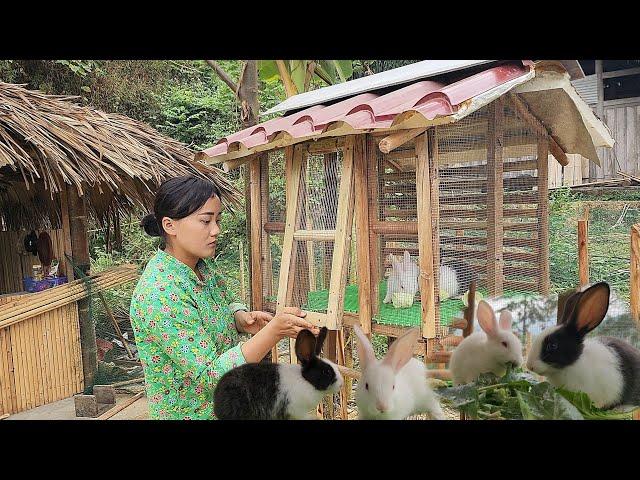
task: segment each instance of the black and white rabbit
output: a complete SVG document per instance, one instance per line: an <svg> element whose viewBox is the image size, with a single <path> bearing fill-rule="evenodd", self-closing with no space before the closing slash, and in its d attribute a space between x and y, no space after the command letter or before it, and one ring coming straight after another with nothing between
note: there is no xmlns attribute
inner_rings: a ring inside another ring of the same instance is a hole
<svg viewBox="0 0 640 480"><path fill-rule="evenodd" d="M214 413L218 419L268 420L283 419L314 419L315 415L310 413L320 402L325 395L339 391L343 383L343 379L336 365L328 360L319 357L327 332L327 327L322 327L317 338L308 330L301 330L297 336L295 347L300 365L268 363L248 363L235 368L223 375L216 387L214 394Z"/></svg>
<svg viewBox="0 0 640 480"><path fill-rule="evenodd" d="M551 384L572 391L580 391L586 393L598 408L607 408L640 405L640 351L624 341L617 338L603 336L592 338L584 338L588 333L596 328L605 317L609 306L610 287L606 282L600 282L581 292L577 292L568 298L555 326L547 328L534 339L526 364L528 369L546 377Z"/></svg>

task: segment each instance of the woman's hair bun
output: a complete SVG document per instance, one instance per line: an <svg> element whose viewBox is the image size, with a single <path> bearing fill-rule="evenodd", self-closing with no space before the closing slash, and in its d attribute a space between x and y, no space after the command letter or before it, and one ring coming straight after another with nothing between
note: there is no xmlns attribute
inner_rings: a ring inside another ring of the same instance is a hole
<svg viewBox="0 0 640 480"><path fill-rule="evenodd" d="M159 237L163 235L161 231L155 215L151 213L147 215L142 219L141 224L142 227L147 234L153 237Z"/></svg>

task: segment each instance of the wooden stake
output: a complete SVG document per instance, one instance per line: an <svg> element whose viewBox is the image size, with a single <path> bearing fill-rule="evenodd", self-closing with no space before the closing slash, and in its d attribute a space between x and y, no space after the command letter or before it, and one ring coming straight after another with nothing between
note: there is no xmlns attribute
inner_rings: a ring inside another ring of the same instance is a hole
<svg viewBox="0 0 640 480"><path fill-rule="evenodd" d="M121 331L118 323L114 316L112 311L107 302L103 292L99 290L98 294L107 314L111 321L114 327L114 329L121 342L122 342L125 349L129 358L133 359L134 357L130 349L127 341L124 337Z"/></svg>
<svg viewBox="0 0 640 480"><path fill-rule="evenodd" d="M578 220L578 253L579 277L580 287L589 284L589 266L588 243L588 220Z"/></svg>
<svg viewBox="0 0 640 480"><path fill-rule="evenodd" d="M476 281L474 280L470 282L468 298L468 305L464 311L464 320L466 324L463 330L463 337L467 337L473 332L474 324L475 298L476 288Z"/></svg>
<svg viewBox="0 0 640 480"><path fill-rule="evenodd" d="M631 229L631 273L630 278L631 310L632 316L640 326L640 224L634 224Z"/></svg>
<svg viewBox="0 0 640 480"><path fill-rule="evenodd" d="M262 207L261 203L262 195L260 185L260 161L256 160L249 164L249 194L251 217L250 219L251 257L250 261L251 265L251 302L252 310L262 310L263 290L262 259L262 249L261 245L262 227Z"/></svg>

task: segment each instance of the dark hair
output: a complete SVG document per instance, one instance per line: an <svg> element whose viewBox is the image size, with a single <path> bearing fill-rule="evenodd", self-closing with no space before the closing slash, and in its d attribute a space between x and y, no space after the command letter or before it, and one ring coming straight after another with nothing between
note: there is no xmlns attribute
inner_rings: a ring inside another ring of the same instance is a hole
<svg viewBox="0 0 640 480"><path fill-rule="evenodd" d="M215 196L220 197L220 191L214 183L197 177L189 176L182 176L169 179L161 184L156 193L154 204L154 212L145 216L140 223L142 227L148 235L158 237L165 237L165 232L161 224L162 218L167 217L174 219L179 219L187 217L200 208L206 201Z"/></svg>

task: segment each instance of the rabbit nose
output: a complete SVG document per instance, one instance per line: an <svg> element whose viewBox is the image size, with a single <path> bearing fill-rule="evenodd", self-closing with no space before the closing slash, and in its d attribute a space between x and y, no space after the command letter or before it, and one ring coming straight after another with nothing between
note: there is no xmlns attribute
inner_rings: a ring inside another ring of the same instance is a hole
<svg viewBox="0 0 640 480"><path fill-rule="evenodd" d="M387 408L388 409L387 405L380 402L377 402L376 405L377 410L382 413L386 412Z"/></svg>

